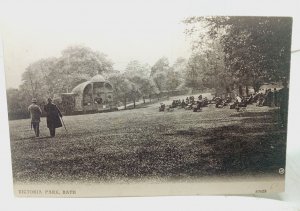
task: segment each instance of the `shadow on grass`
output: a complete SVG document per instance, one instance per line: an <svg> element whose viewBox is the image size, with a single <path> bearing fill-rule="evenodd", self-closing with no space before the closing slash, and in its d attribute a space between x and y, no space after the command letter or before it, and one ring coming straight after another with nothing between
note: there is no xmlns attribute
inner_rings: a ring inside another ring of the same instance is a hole
<svg viewBox="0 0 300 211"><path fill-rule="evenodd" d="M231 117L252 117L256 118L261 117L271 117L275 115L277 115L278 110L270 110L272 111L262 112L248 112L250 111L242 112L237 112L237 113L230 116Z"/></svg>
<svg viewBox="0 0 300 211"><path fill-rule="evenodd" d="M76 148L71 152L67 152L66 156L56 155L50 158L38 157L31 156L28 160L21 157L13 159L13 167L14 179L18 181L95 181L111 181L117 179L121 180L151 178L183 179L207 176L255 175L260 174L278 174L278 169L285 166L286 140L286 130L278 129L276 123L276 112L246 112L233 115L230 117L241 117L238 124L235 124L206 129L202 128L182 130L176 130L172 133L162 134L157 133L147 137L143 137L144 140L133 146L131 141L118 144L111 142L108 146L115 150L104 151L98 144L96 149L93 144L85 147ZM125 150L128 145L132 146L130 150ZM274 124L269 124L266 119L270 120Z"/></svg>
<svg viewBox="0 0 300 211"><path fill-rule="evenodd" d="M241 119L239 124L225 126L200 130L191 129L187 130L179 130L172 134L166 134L170 136L174 135L189 136L194 140L204 137L202 145L211 149L211 153L207 155L200 154L198 159L191 163L187 163L172 169L173 176L184 174L191 176L214 175L251 175L269 173L274 174L278 174L278 168L285 168L286 156L286 130L278 128L276 121L278 115L275 110L270 112L246 112L233 115L230 117L249 117ZM175 153L182 153L181 150Z"/></svg>
<svg viewBox="0 0 300 211"><path fill-rule="evenodd" d="M33 136L29 137L19 138L16 140L13 141L17 141L32 140L37 140L35 141L47 139L51 139L54 137L48 136L42 136L38 137Z"/></svg>
<svg viewBox="0 0 300 211"><path fill-rule="evenodd" d="M159 102L159 100L152 100L151 102L147 102L139 104L136 104L135 108L134 105L129 105L125 108L127 109L122 109L119 111L128 110L139 109L144 108L148 108L149 106Z"/></svg>

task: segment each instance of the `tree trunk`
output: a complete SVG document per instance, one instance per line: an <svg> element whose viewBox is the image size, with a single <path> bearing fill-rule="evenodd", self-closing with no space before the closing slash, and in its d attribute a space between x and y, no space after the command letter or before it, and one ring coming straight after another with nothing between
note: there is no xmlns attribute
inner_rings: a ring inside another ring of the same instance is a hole
<svg viewBox="0 0 300 211"><path fill-rule="evenodd" d="M143 95L143 101L145 105L145 97Z"/></svg>
<svg viewBox="0 0 300 211"><path fill-rule="evenodd" d="M125 110L127 109L126 102L126 98L125 96L124 102L124 106Z"/></svg>
<svg viewBox="0 0 300 211"><path fill-rule="evenodd" d="M246 95L249 96L249 88L247 84L246 87Z"/></svg>
<svg viewBox="0 0 300 211"><path fill-rule="evenodd" d="M134 109L136 106L136 102L135 97L133 101L134 103Z"/></svg>
<svg viewBox="0 0 300 211"><path fill-rule="evenodd" d="M229 86L228 86L225 87L226 92L227 96L231 91Z"/></svg>
<svg viewBox="0 0 300 211"><path fill-rule="evenodd" d="M239 95L242 96L243 94L243 90L241 85L238 86L239 91Z"/></svg>

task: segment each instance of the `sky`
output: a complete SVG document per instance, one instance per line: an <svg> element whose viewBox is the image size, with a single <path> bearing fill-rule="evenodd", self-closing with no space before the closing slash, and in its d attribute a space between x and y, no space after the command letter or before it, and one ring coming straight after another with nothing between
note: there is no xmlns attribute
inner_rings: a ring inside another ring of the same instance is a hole
<svg viewBox="0 0 300 211"><path fill-rule="evenodd" d="M140 0L124 0L94 1L90 0L80 1L53 0L49 1L36 0L20 1L8 0L10 1L1 1L0 10L0 23L1 35L4 48L4 63L6 79L6 87L11 88L17 88L21 83L21 75L29 64L43 58L54 57L59 57L62 50L71 45L83 45L104 53L113 61L115 70L123 70L131 60L135 60L152 65L163 56L168 57L171 64L179 57L189 58L190 52L189 42L184 33L185 27L181 20L191 16L224 15L279 16L294 16L294 23L292 49L300 49L300 40L294 38L300 36L299 2L295 0L285 1L254 0L250 1L230 0L215 1L209 0L151 0L146 1Z"/></svg>

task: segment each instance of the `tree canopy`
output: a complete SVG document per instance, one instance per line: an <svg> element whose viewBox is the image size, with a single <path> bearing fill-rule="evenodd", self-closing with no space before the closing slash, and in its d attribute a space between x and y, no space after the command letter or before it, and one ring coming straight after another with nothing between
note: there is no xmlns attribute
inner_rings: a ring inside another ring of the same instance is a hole
<svg viewBox="0 0 300 211"><path fill-rule="evenodd" d="M94 51L92 49L82 46L72 46L74 47L69 47L62 51L61 57L42 59L33 63L28 66L22 76L22 82L21 88L27 91L31 97L44 97L51 96L56 93L70 92L79 83L87 80L98 73L105 74L113 71L113 63L109 60L105 54Z"/></svg>
<svg viewBox="0 0 300 211"><path fill-rule="evenodd" d="M187 26L186 34L192 38L192 46L193 52L199 55L204 54L208 51L215 51L211 44L219 42L222 47L221 51L225 54L221 58L224 62L226 71L231 74L235 82L246 85L252 85L255 90L258 90L261 85L265 82L269 82L285 80L289 78L290 53L291 49L291 31L292 19L280 17L232 17L228 16L224 17L193 17L187 18L184 22Z"/></svg>
<svg viewBox="0 0 300 211"><path fill-rule="evenodd" d="M8 101L10 112L27 112L27 106L33 97L37 98L39 102L43 102L46 98L55 94L70 92L76 86L97 74L101 74L111 82L116 102L125 104L129 101L135 103L139 98L150 99L155 95L159 98L161 94L180 93L176 91L213 89L220 93L229 93L238 88L252 86L257 92L262 84L272 82L288 82L289 76L291 45L291 31L292 19L285 17L251 17L210 16L206 17L190 17L184 20L186 27L186 35L191 41L191 55L187 58L178 57L172 65L167 57L161 57L151 66L135 60L130 61L122 71L116 71L113 67L113 63L105 54L84 46L71 46L63 50L59 57L41 59L29 65L25 70L22 76L22 83L18 89L7 90Z"/></svg>

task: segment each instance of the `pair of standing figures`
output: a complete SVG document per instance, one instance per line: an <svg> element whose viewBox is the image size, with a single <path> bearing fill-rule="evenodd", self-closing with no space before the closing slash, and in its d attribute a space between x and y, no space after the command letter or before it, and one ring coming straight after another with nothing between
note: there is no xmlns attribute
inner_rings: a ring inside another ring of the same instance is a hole
<svg viewBox="0 0 300 211"><path fill-rule="evenodd" d="M47 126L50 132L50 136L53 137L55 136L55 129L63 126L60 118L62 118L62 115L60 111L56 105L52 103L52 99L48 97L48 104L44 105L44 109L47 114ZM40 119L42 112L41 108L37 105L37 101L34 97L34 99L32 99L32 103L28 108L29 113L30 111L31 119L31 127L33 127L36 137L39 137L39 127Z"/></svg>

